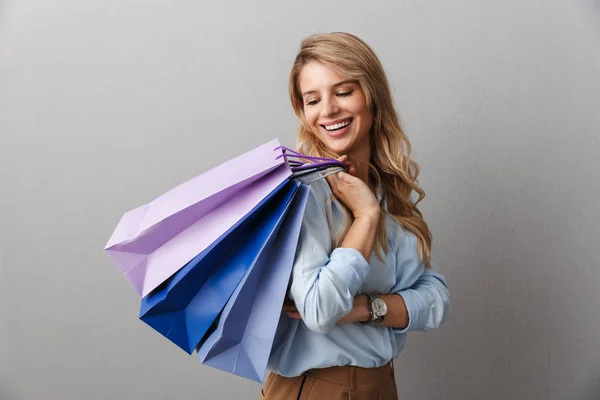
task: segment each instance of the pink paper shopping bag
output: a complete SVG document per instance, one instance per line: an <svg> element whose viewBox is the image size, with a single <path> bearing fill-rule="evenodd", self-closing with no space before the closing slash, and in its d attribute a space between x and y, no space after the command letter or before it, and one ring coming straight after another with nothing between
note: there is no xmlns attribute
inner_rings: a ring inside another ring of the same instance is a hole
<svg viewBox="0 0 600 400"><path fill-rule="evenodd" d="M292 174L290 167L281 156L282 150L274 151L280 144L276 139L226 162L172 189L149 203L134 209L124 214L104 249L140 297L144 297L166 280L197 255L213 244Z"/></svg>

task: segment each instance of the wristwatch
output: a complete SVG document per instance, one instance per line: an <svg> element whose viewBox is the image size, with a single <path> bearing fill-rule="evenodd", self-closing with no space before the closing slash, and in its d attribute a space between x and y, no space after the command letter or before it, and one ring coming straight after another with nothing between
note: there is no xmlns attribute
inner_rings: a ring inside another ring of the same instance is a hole
<svg viewBox="0 0 600 400"><path fill-rule="evenodd" d="M387 312L387 306L384 300L379 297L374 293L367 293L367 299L368 307L371 317L370 321L366 321L369 325L376 326L380 325L383 321Z"/></svg>

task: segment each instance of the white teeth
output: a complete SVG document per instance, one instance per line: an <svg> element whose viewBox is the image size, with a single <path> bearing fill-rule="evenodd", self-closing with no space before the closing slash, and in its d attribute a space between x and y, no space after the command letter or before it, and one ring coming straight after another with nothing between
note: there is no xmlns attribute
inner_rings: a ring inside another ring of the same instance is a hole
<svg viewBox="0 0 600 400"><path fill-rule="evenodd" d="M351 120L347 120L347 121L332 125L326 126L324 126L326 130L331 131L331 130L335 130L346 126L350 124Z"/></svg>

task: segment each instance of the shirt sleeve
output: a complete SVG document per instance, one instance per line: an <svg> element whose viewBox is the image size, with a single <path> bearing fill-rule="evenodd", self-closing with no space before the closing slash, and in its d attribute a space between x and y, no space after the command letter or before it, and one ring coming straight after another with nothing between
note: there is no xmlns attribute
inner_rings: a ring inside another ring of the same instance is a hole
<svg viewBox="0 0 600 400"><path fill-rule="evenodd" d="M294 301L303 321L310 330L321 333L329 333L335 326L338 320L349 313L352 309L355 296L365 279L370 269L369 264L362 254L354 248L336 248L329 254L331 246L331 236L324 208L315 195L314 190L311 188L303 220L292 272L292 281L290 291L290 297Z"/></svg>
<svg viewBox="0 0 600 400"><path fill-rule="evenodd" d="M419 259L417 251L417 238L413 233L404 237L404 244L397 250L397 282L391 292L402 296L408 312L409 322L408 326L402 329L394 329L394 333L403 333L409 331L427 331L433 328L437 328L448 319L450 311L450 295L445 277L439 273L436 261L432 255L431 262L431 269L424 270L424 262Z"/></svg>

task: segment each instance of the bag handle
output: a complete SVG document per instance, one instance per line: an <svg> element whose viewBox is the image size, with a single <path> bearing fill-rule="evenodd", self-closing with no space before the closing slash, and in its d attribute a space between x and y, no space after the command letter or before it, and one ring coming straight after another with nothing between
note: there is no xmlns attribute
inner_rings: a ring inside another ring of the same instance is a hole
<svg viewBox="0 0 600 400"><path fill-rule="evenodd" d="M292 172L297 172L311 169L320 170L334 166L346 169L346 166L339 160L331 158L308 156L295 151L285 146L278 146L272 151L282 150L282 153L275 159L284 158L290 165ZM309 163L298 160L295 158L303 158L312 161L317 161L313 163Z"/></svg>

